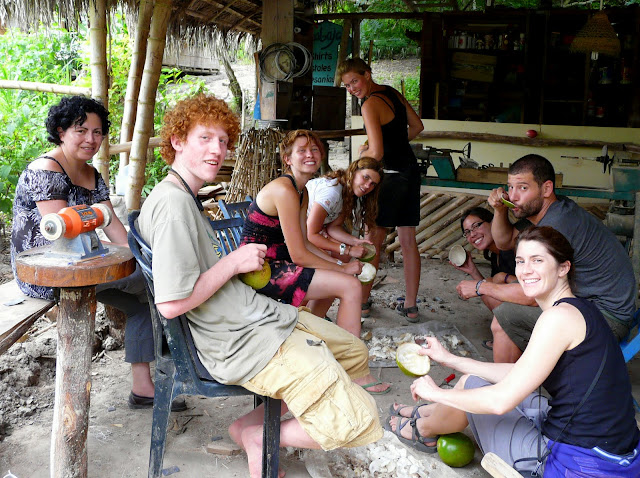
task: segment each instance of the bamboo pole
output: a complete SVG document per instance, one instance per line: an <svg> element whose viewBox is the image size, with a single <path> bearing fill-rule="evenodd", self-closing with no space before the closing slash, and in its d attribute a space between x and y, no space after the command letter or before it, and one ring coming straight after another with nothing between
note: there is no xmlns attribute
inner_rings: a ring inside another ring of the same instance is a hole
<svg viewBox="0 0 640 478"><path fill-rule="evenodd" d="M45 92L57 94L91 96L91 88L79 87L54 84L34 82L7 80L0 80L0 89L14 89L34 91Z"/></svg>
<svg viewBox="0 0 640 478"><path fill-rule="evenodd" d="M130 153L132 146L132 141L115 144L110 145L110 152L112 155L126 153ZM149 139L148 144L148 148L156 148L160 146L161 142L161 138L158 136Z"/></svg>
<svg viewBox="0 0 640 478"><path fill-rule="evenodd" d="M351 30L351 21L346 19L343 25L341 40L339 48L337 65L339 65L346 59L348 42ZM337 67L336 72L334 79L334 87L340 86L341 82L341 78L339 77Z"/></svg>
<svg viewBox="0 0 640 478"><path fill-rule="evenodd" d="M107 53L106 46L107 42L106 13L106 0L91 0L89 5L90 41L90 63L92 79L92 96L97 100L101 101L107 110L109 109L108 94ZM100 148L93 160L93 165L101 174L106 184L109 184L109 137L106 135Z"/></svg>
<svg viewBox="0 0 640 478"><path fill-rule="evenodd" d="M141 0L138 12L138 19L127 85L120 135L120 143L131 142L137 110L137 103L143 72L145 56L140 53L146 51L152 13L153 11L153 0ZM120 157L119 170L128 164L130 148L127 152L120 152ZM113 150L110 154L116 154Z"/></svg>
<svg viewBox="0 0 640 478"><path fill-rule="evenodd" d="M126 204L128 211L139 209L142 189L144 185L146 158L146 154L150 137L153 132L153 124L156 93L162 66L162 59L165 47L168 22L172 6L172 0L157 0L154 6L150 28L150 33L146 53L144 70L141 85L135 124L129 161L129 183L126 193Z"/></svg>

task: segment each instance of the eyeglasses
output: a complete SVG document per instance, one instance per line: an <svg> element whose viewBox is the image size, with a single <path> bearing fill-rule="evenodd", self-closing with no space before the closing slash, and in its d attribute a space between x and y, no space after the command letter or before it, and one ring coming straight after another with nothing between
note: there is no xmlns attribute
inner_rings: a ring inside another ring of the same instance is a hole
<svg viewBox="0 0 640 478"><path fill-rule="evenodd" d="M463 237L465 237L465 238L469 235L484 223L486 221L478 221L480 222L473 223L470 228L471 229L467 229L463 230Z"/></svg>

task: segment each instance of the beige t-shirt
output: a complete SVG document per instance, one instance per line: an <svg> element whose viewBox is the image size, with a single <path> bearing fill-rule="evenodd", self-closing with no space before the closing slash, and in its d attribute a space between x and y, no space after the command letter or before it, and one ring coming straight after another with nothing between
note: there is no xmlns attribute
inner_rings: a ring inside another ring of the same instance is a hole
<svg viewBox="0 0 640 478"><path fill-rule="evenodd" d="M293 329L297 320L297 308L280 303L256 292L234 276L205 302L187 313L194 340L201 360L213 378L225 384L241 384L249 380L264 368ZM143 239L151 246L153 253L152 265L156 303L182 299L191 295L194 286L200 275L215 265L220 257L220 249L207 219L202 216L190 194L179 186L169 181L163 181L155 187L144 203L138 221L138 229Z"/></svg>

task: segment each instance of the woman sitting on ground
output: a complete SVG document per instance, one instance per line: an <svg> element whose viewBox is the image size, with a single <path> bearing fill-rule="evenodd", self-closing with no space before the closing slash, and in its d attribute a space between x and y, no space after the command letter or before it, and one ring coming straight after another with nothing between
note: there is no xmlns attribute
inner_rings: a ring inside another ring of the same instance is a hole
<svg viewBox="0 0 640 478"><path fill-rule="evenodd" d="M436 403L412 408L392 405L391 411L394 416L390 418L390 427L404 441L429 452L438 435L461 431L469 424L482 453L493 452L520 471L531 471L541 461L545 477L636 477L640 476L640 432L637 427L629 378L623 356L617 341L598 308L587 299L574 297L571 288L573 269L573 250L564 236L550 227L532 227L520 233L516 249L516 275L526 295L535 298L543 311L535 325L529 343L520 359L515 364L482 362L452 355L434 338L427 338L427 347L419 352L443 365L465 373L453 390L440 389L429 376L418 378L411 386L412 398L429 400ZM548 400L537 392L542 385L552 397Z"/></svg>
<svg viewBox="0 0 640 478"><path fill-rule="evenodd" d="M536 305L535 301L524 296L521 288L517 287L506 288L501 285L517 282L515 275L515 254L513 250L501 251L496 246L491 233L491 223L494 215L486 209L480 207L476 207L467 211L461 218L461 227L463 235L470 244L477 249L484 252L484 257L491 263L491 270L490 277L485 278L474 263L471 254L467 253L466 260L462 266L453 266L471 276L472 280L463 280L457 286L458 295L464 299L468 299L480 296L483 302L491 311L504 301L519 303L526 305ZM493 340L484 340L483 347L493 349ZM493 318L492 328L497 325L497 319ZM525 226L523 222L521 229Z"/></svg>
<svg viewBox="0 0 640 478"><path fill-rule="evenodd" d="M458 286L458 293L465 282L472 282L475 289L478 281L501 283L507 283L516 282L515 271L515 254L513 250L501 251L496 246L491 233L491 222L493 218L493 214L485 208L477 207L469 210L463 215L460 222L463 235L469 244L483 253L485 259L489 261L491 265L490 277L485 278L479 270L473 260L471 254L467 253L466 259L463 265L459 266L452 264L455 268L464 272L471 276L472 281L462 281ZM502 302L484 293L481 297L484 303L491 311Z"/></svg>
<svg viewBox="0 0 640 478"><path fill-rule="evenodd" d="M365 256L367 252L363 244L373 244L368 240L358 238L365 234L365 230L374 227L377 214L377 197L378 189L383 173L382 164L373 158L364 157L352 163L346 170L339 169L331 172L324 176L308 181L306 186L309 196L309 203L307 213L307 233L309 241L319 248L344 261ZM351 231L358 232L356 237Z"/></svg>
<svg viewBox="0 0 640 478"><path fill-rule="evenodd" d="M325 308L325 303L322 299L340 298L336 324L359 338L361 329L360 308L362 289L360 282L354 275L362 271L362 263L357 260L345 263L326 254L308 241L306 229L308 198L305 186L318 170L325 156L325 151L321 141L312 131L296 130L288 133L280 144L280 152L284 175L272 181L262 188L250 206L243 230L242 244L259 243L268 245L266 257L270 262L272 273L270 282L258 292L298 307L308 300L312 312L322 317L324 312L317 313L318 307ZM389 385L375 381L370 375L359 381L372 393L389 392Z"/></svg>

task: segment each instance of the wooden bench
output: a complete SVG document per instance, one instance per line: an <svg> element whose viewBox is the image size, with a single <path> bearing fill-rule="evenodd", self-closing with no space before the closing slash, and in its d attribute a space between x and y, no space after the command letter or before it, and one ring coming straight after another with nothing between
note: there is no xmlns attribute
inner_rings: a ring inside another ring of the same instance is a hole
<svg viewBox="0 0 640 478"><path fill-rule="evenodd" d="M24 335L35 321L55 305L55 302L29 297L21 292L15 280L0 285L0 354L2 354Z"/></svg>

